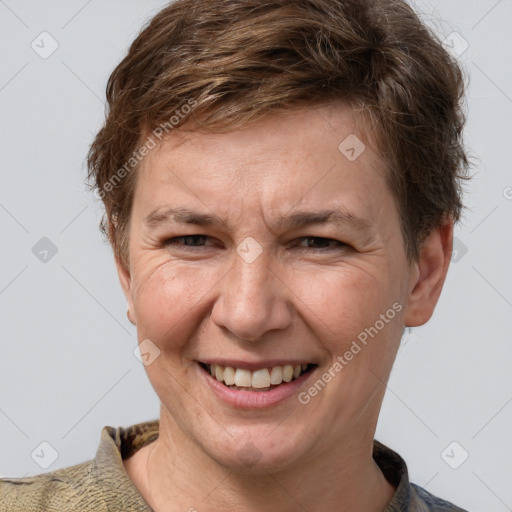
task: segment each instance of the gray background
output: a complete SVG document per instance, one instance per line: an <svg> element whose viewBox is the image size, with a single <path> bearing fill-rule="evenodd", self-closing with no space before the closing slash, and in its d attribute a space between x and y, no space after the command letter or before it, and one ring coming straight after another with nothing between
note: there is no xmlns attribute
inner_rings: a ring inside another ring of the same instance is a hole
<svg viewBox="0 0 512 512"><path fill-rule="evenodd" d="M94 457L103 425L124 426L159 417L158 401L134 352L137 343L135 329L126 318L126 306L117 277L110 248L102 242L98 228L102 206L84 189L84 156L103 119L105 82L144 22L164 5L165 1L92 0L52 1L0 0L0 122L1 150L0 227L1 238L0 297L0 476L26 476L76 464ZM470 76L467 142L475 157L475 178L466 191L467 212L456 232L457 251L438 307L431 323L406 335L389 382L376 437L400 453L408 463L411 481L474 512L512 511L511 463L512 376L512 268L509 261L512 250L512 174L510 170L512 99L512 0L416 1L416 7L439 34L459 50L466 40L470 47L459 57ZM54 39L59 44L56 52L44 59L31 46L32 40L39 53L51 50ZM54 255L48 250L46 236L58 250Z"/></svg>

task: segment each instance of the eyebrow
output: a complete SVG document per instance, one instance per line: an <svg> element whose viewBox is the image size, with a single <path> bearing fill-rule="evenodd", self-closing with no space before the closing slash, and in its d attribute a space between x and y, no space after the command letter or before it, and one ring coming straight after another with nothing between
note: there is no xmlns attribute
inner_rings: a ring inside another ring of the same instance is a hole
<svg viewBox="0 0 512 512"><path fill-rule="evenodd" d="M294 228L298 228L316 224L349 224L360 230L369 230L374 226L367 218L359 217L344 209L338 210L331 210L313 211L298 211L291 214L279 217L276 224L281 227ZM201 213L185 207L178 207L176 208L167 208L163 210L155 210L144 218L144 224L150 228L154 228L159 225L169 223L173 223L203 226L227 226L217 215Z"/></svg>

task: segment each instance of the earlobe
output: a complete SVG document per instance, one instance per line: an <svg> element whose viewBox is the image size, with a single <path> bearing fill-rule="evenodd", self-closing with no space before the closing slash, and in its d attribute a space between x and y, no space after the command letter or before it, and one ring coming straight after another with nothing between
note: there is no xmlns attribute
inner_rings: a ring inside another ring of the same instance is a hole
<svg viewBox="0 0 512 512"><path fill-rule="evenodd" d="M134 325L136 325L136 323L134 319L132 317L131 312L129 307L127 310L127 317L130 322Z"/></svg>
<svg viewBox="0 0 512 512"><path fill-rule="evenodd" d="M404 321L406 326L411 327L423 325L431 318L443 287L451 259L453 239L453 222L452 218L446 218L440 227L434 230L422 244L419 259L416 265L417 269L405 309Z"/></svg>
<svg viewBox="0 0 512 512"><path fill-rule="evenodd" d="M127 314L128 320L134 325L136 325L136 319L134 313L133 302L131 290L131 278L130 271L126 269L122 262L116 257L115 261L120 283L128 305Z"/></svg>

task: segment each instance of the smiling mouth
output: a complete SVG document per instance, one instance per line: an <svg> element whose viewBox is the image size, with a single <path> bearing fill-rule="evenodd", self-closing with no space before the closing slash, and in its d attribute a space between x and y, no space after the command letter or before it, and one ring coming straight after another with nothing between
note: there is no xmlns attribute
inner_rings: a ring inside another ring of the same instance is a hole
<svg viewBox="0 0 512 512"><path fill-rule="evenodd" d="M312 364L288 365L276 366L269 368L264 368L253 370L210 364L199 362L200 367L212 377L223 384L230 389L248 391L269 391L298 378L302 375L312 371L318 365Z"/></svg>

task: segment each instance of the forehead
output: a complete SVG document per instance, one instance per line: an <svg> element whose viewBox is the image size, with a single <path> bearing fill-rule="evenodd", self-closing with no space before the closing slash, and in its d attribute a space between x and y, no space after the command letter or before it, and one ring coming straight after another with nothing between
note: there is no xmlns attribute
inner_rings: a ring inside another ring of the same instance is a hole
<svg viewBox="0 0 512 512"><path fill-rule="evenodd" d="M275 211L280 214L301 202L303 206L326 206L326 202L337 203L346 211L359 210L359 218L366 212L377 214L380 207L378 200L387 189L384 164L374 150L360 123L348 106L339 103L269 116L239 129L217 133L190 131L175 131L157 148L146 157L141 167L136 193L136 202L143 206L145 216L156 208L168 206L179 198L190 202L179 206L202 206L215 205L216 212L251 208L258 209L268 215Z"/></svg>
<svg viewBox="0 0 512 512"><path fill-rule="evenodd" d="M197 123L192 120L169 134L159 147L165 151L174 151L178 157L182 148L185 152L201 151L207 151L214 157L240 157L248 161L254 153L260 160L265 152L269 160L273 157L282 158L284 153L288 159L301 159L305 157L325 156L326 152L340 151L339 145L350 135L357 137L364 146L368 146L370 134L366 133L362 116L344 103L336 102L327 104L279 111L242 126L231 129L227 125L218 131L210 130L202 131ZM347 157L354 156L353 161L359 155L359 151L354 155L346 153ZM359 144L358 150L363 150Z"/></svg>

